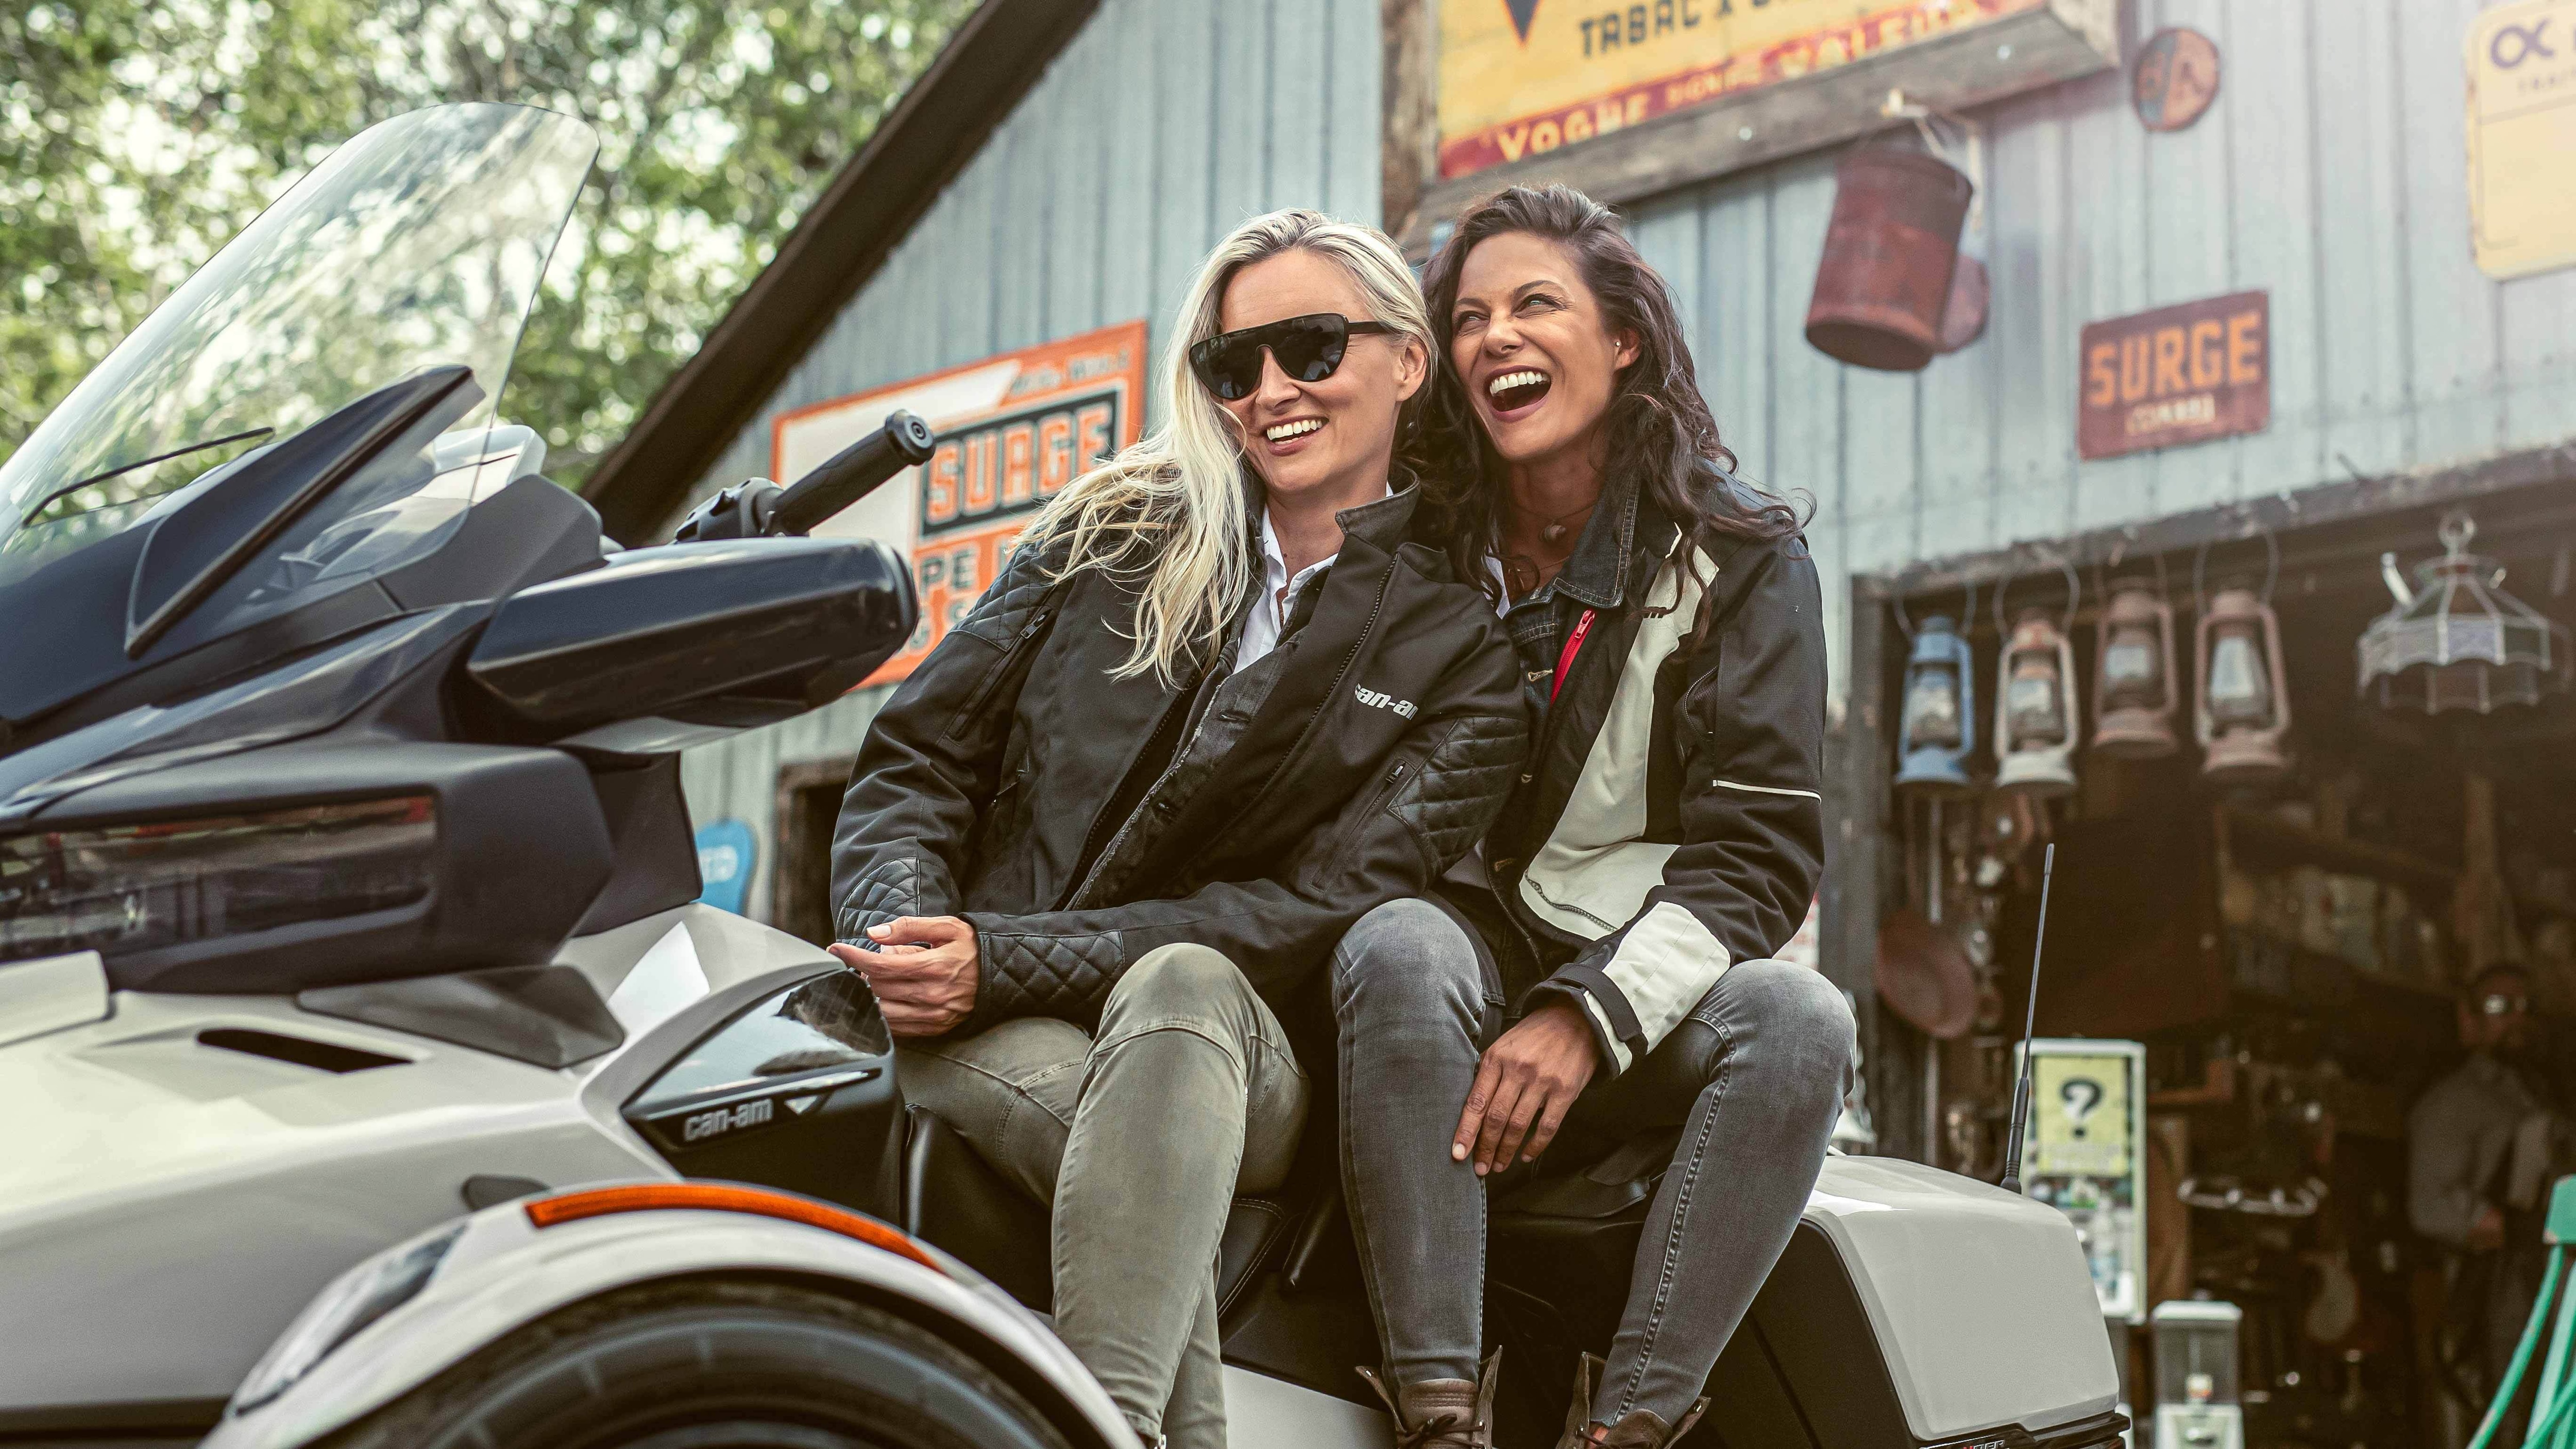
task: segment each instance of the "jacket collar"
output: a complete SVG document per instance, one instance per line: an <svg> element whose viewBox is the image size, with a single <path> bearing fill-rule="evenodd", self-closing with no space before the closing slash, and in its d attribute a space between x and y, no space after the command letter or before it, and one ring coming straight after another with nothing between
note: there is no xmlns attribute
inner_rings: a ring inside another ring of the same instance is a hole
<svg viewBox="0 0 2576 1449"><path fill-rule="evenodd" d="M1610 479L1572 553L1554 581L1556 591L1597 609L1615 609L1621 606L1629 579L1637 570L1636 547L1641 534L1651 540L1659 538L1665 527L1661 514L1632 477Z"/></svg>
<svg viewBox="0 0 2576 1449"><path fill-rule="evenodd" d="M1354 539L1390 555L1406 537L1421 494L1415 479L1399 465L1389 480L1391 494L1370 503L1339 511L1336 516L1344 531L1346 544ZM1243 476L1246 516L1253 526L1246 539L1247 550L1258 566L1261 550L1259 531L1266 509L1266 494L1247 464Z"/></svg>

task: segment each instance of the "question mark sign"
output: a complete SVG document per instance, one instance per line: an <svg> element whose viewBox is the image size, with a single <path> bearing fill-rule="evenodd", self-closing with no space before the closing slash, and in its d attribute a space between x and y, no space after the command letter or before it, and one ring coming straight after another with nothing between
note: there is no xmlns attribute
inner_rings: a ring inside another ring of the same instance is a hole
<svg viewBox="0 0 2576 1449"><path fill-rule="evenodd" d="M2101 1084L2092 1079L2076 1077L2065 1080L2060 1086L2059 1093L2068 1122L2071 1136L2081 1140L2087 1135L2086 1120L2106 1095Z"/></svg>

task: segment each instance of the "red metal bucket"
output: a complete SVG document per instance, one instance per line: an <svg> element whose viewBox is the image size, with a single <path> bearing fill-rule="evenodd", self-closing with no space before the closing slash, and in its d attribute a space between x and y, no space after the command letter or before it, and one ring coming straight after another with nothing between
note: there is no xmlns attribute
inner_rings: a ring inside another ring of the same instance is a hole
<svg viewBox="0 0 2576 1449"><path fill-rule="evenodd" d="M1862 145L1848 152L1837 167L1836 197L1805 329L1811 345L1844 362L1880 370L1921 370L1942 347L1942 323L1950 298L1960 236L1974 188L1966 175L1932 155L1883 145Z"/></svg>

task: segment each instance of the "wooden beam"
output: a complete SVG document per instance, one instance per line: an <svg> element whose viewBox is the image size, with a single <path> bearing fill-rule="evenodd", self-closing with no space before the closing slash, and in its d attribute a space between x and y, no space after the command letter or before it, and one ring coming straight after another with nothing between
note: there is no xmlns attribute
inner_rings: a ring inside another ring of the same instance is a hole
<svg viewBox="0 0 2576 1449"><path fill-rule="evenodd" d="M1436 89L1436 12L1433 0L1383 0L1381 16L1383 65L1382 198L1381 228L1392 236L1404 236L1413 226L1423 192L1433 171L1437 140Z"/></svg>

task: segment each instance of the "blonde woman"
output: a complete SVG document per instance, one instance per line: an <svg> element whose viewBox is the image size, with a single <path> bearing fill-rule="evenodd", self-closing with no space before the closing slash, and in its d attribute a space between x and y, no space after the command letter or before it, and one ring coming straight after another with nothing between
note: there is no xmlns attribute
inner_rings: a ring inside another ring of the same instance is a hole
<svg viewBox="0 0 2576 1449"><path fill-rule="evenodd" d="M1347 931L1380 904L1425 891L1491 821L1522 755L1526 731L1517 660L1491 609L1437 551L1406 543L1421 469L1471 454L1422 436L1434 336L1414 278L1384 236L1306 210L1249 221L1219 246L1194 280L1162 369L1166 426L1068 487L1033 523L1008 568L891 699L870 730L843 807L832 860L839 956L869 977L899 1040L901 1085L1053 1211L1054 1324L1149 1444L1222 1447L1224 1419L1212 1267L1231 1198L1279 1185L1293 1157L1309 1099L1308 1073L1280 1020L1321 1015L1326 961ZM1319 1070L1331 1059L1329 1037L1305 1053Z"/></svg>

